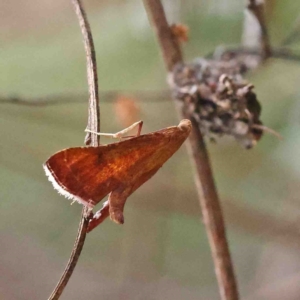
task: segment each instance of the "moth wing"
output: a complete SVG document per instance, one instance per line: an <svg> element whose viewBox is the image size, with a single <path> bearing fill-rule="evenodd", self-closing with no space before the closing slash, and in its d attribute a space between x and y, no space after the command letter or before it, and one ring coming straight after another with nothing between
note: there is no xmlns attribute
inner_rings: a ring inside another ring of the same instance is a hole
<svg viewBox="0 0 300 300"><path fill-rule="evenodd" d="M99 147L85 147L69 148L56 153L45 162L44 167L46 174L56 190L67 198L74 200L82 204L93 206L103 199L108 193L117 187L120 182L126 182L126 174L128 170L140 160L150 155L155 150L151 142L153 143L153 136L146 135L121 142Z"/></svg>
<svg viewBox="0 0 300 300"><path fill-rule="evenodd" d="M143 183L135 182L141 179L144 174L150 174L153 170L157 171L163 164L180 146L186 138L188 134L186 130L182 130L175 126L120 142L98 147L81 147L65 149L55 154L48 159L44 165L45 171L53 185L62 195L85 205L93 206L102 200L108 193L122 185L134 186L134 190Z"/></svg>

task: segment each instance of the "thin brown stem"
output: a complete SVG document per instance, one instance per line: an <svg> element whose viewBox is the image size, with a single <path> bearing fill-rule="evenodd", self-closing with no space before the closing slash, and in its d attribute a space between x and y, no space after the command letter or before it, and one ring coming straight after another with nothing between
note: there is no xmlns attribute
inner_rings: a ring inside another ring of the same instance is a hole
<svg viewBox="0 0 300 300"><path fill-rule="evenodd" d="M254 14L257 19L260 26L261 32L261 41L263 56L264 60L272 56L272 51L268 30L266 23L264 9L264 3L257 3L257 0L249 0L249 2L248 9Z"/></svg>
<svg viewBox="0 0 300 300"><path fill-rule="evenodd" d="M94 132L100 132L100 110L99 105L98 82L97 69L96 58L93 40L90 27L84 10L80 0L72 0L82 33L86 55L87 63L87 75L89 91L89 106L88 125L88 129ZM99 136L94 134L88 133L86 137L86 143L95 146L99 146Z"/></svg>
<svg viewBox="0 0 300 300"><path fill-rule="evenodd" d="M96 60L94 46L90 27L80 0L72 0L80 26L83 37L87 61L87 74L89 91L90 95L89 102L88 128L92 131L96 132L100 132L100 116L99 101L97 77L97 73ZM89 221L92 216L92 214L88 207L83 207L78 233L70 258L60 280L48 300L55 300L59 299L73 272L76 266L82 250L86 236ZM86 141L93 146L99 146L99 136L90 133L90 134L86 139Z"/></svg>
<svg viewBox="0 0 300 300"><path fill-rule="evenodd" d="M284 48L272 48L272 53L271 57L273 58L280 59L288 60L296 62L300 62L300 55L296 53L294 53L288 49ZM230 48L224 49L224 53L229 52L235 54L239 54L256 55L260 55L260 52L256 50L243 47L239 47L241 48ZM205 58L209 59L214 57L215 52L211 52L206 55Z"/></svg>
<svg viewBox="0 0 300 300"><path fill-rule="evenodd" d="M71 93L69 94L55 94L46 96L36 97L29 98L21 96L0 96L0 104L8 104L28 106L41 107L55 105L65 105L79 103L85 103L87 95L85 93L79 94L75 94ZM138 102L145 103L159 103L169 101L169 90L117 90L113 91L101 91L101 102L114 104L119 96L132 97Z"/></svg>
<svg viewBox="0 0 300 300"><path fill-rule="evenodd" d="M171 71L176 63L183 61L181 50L168 24L161 1L153 0L144 0L144 3L147 9L148 14L154 30L158 39L158 41L163 57L164 62L168 71Z"/></svg>
<svg viewBox="0 0 300 300"><path fill-rule="evenodd" d="M72 274L77 263L83 247L85 241L87 229L89 223L90 215L88 208L84 207L83 210L77 236L74 245L72 252L67 265L60 279L52 293L49 298L49 300L55 300L59 299Z"/></svg>
<svg viewBox="0 0 300 300"><path fill-rule="evenodd" d="M202 135L197 124L192 118L193 125L193 129L189 138L189 153L192 161L195 166L195 180L204 222L210 245L221 297L222 300L238 300L239 297L229 250L227 241L225 228L220 204L211 169L209 158ZM175 42L166 19L163 7L160 0L144 0L145 5L151 22L157 37L167 70L170 72L176 63L182 62L182 54L178 44ZM177 108L183 118L190 118L190 116L176 104Z"/></svg>

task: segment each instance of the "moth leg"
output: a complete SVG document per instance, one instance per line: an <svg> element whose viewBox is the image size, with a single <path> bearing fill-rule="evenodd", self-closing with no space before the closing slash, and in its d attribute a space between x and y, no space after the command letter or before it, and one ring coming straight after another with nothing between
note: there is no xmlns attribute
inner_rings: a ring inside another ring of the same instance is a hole
<svg viewBox="0 0 300 300"><path fill-rule="evenodd" d="M140 136L143 124L143 121L139 121L135 123L126 128L121 131L117 132L115 135L118 139L119 137L123 138L126 138L125 134L132 130L133 129L137 127L138 127L138 130L136 136Z"/></svg>
<svg viewBox="0 0 300 300"><path fill-rule="evenodd" d="M115 190L110 193L108 198L109 204L109 213L111 220L117 223L118 224L123 224L124 222L123 209L128 196L129 196L131 191L131 187L127 187L126 189L122 188Z"/></svg>
<svg viewBox="0 0 300 300"><path fill-rule="evenodd" d="M108 133L100 133L94 132L88 129L85 130L85 132L88 132L93 133L98 135L103 136L109 137L121 140L123 138L127 138L129 137L124 135L136 127L138 127L137 135L135 136L139 136L141 132L143 124L143 121L139 121L135 123L126 128L121 131L118 132L114 134Z"/></svg>
<svg viewBox="0 0 300 300"><path fill-rule="evenodd" d="M88 227L87 232L90 232L91 231L105 220L109 215L109 201L105 201L107 202L104 202L103 206L100 210L95 213L93 217L89 222L89 223Z"/></svg>

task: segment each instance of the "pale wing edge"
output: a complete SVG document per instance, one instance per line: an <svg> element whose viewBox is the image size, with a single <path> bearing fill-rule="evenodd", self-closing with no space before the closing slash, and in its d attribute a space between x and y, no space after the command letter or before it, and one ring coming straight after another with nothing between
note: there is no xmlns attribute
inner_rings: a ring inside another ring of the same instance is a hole
<svg viewBox="0 0 300 300"><path fill-rule="evenodd" d="M60 185L57 181L52 171L48 167L46 162L43 166L45 173L48 179L52 184L55 190L57 190L59 194L63 195L67 199L75 201L82 205L87 206L93 208L94 206L94 205L75 195L71 194L65 186L60 183Z"/></svg>

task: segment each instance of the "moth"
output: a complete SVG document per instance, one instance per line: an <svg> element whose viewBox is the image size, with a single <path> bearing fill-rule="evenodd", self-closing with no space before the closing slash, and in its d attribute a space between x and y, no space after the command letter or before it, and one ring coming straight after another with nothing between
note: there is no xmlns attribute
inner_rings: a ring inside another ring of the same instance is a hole
<svg viewBox="0 0 300 300"><path fill-rule="evenodd" d="M178 126L169 127L161 130L146 134L140 135L141 127L141 122L137 136L114 143L95 147L78 147L65 149L56 153L49 158L43 166L46 174L56 190L65 197L71 199L91 208L98 204L104 197L108 195L108 199L100 210L95 213L89 224L88 231L90 231L101 223L109 216L115 222L119 224L124 224L124 219L123 212L125 203L128 197L144 183L150 179L175 152L179 149L190 133L192 126L190 120L182 120ZM127 131L124 130L111 136L120 138Z"/></svg>

